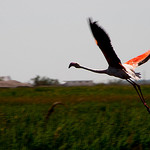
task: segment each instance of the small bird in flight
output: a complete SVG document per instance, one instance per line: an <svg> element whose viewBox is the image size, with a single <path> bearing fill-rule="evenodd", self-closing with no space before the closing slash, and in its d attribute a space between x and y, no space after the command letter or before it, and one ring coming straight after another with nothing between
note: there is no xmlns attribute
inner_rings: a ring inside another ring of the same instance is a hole
<svg viewBox="0 0 150 150"><path fill-rule="evenodd" d="M73 66L76 68L79 68L87 70L93 72L98 73L102 73L107 74L111 76L114 76L119 78L124 79L130 83L133 86L141 100L144 105L149 113L150 113L150 108L146 103L140 87L140 85L139 85L132 80L139 80L140 78L140 73L134 72L135 68L143 64L149 60L150 58L150 50L149 50L143 54L131 59L132 60L127 61L126 63L122 64L121 61L116 54L111 44L111 41L109 37L102 27L98 26L97 22L92 22L91 18L90 20L89 18L89 24L93 35L95 39L96 43L101 50L107 61L109 66L108 65L108 69L104 70L95 70L87 68L82 66L77 63L71 62L69 66L69 68Z"/></svg>

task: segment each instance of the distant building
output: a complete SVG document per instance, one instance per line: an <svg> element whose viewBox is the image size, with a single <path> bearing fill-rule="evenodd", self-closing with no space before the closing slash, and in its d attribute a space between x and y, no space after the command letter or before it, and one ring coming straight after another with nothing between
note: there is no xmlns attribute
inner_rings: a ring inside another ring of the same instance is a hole
<svg viewBox="0 0 150 150"><path fill-rule="evenodd" d="M136 82L139 84L143 84L147 85L150 84L150 80L140 80Z"/></svg>
<svg viewBox="0 0 150 150"><path fill-rule="evenodd" d="M1 76L0 79L0 88L10 88L23 87L32 87L32 84L28 83L22 83L18 81L14 80L13 79L12 81L10 76Z"/></svg>
<svg viewBox="0 0 150 150"><path fill-rule="evenodd" d="M108 80L110 81L106 84L113 84L124 85L128 85L129 83L124 80L116 79L112 80ZM150 85L150 80L139 80L134 82L138 83L136 84L146 85Z"/></svg>
<svg viewBox="0 0 150 150"><path fill-rule="evenodd" d="M0 79L0 81L7 81L11 80L11 77L9 76L1 76Z"/></svg>
<svg viewBox="0 0 150 150"><path fill-rule="evenodd" d="M65 81L65 84L63 85L68 86L93 86L94 84L95 83L91 80L80 80L78 81Z"/></svg>

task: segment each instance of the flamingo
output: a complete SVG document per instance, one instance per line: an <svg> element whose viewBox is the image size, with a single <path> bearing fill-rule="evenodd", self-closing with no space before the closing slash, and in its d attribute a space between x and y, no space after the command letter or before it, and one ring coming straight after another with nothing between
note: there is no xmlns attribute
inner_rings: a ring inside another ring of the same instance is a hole
<svg viewBox="0 0 150 150"><path fill-rule="evenodd" d="M97 21L93 22L89 17L89 25L93 35L96 42L96 43L101 50L106 59L108 63L108 69L104 70L96 70L90 69L80 65L77 63L71 62L68 68L72 67L84 69L95 73L105 74L123 79L127 81L133 86L137 93L140 99L146 108L149 113L150 113L150 108L146 103L140 87L134 80L139 80L141 74L134 71L136 67L137 67L143 64L149 60L150 58L150 50L149 50L141 55L138 56L122 64L121 61L116 54L111 44L111 41L108 35L102 27L97 24Z"/></svg>

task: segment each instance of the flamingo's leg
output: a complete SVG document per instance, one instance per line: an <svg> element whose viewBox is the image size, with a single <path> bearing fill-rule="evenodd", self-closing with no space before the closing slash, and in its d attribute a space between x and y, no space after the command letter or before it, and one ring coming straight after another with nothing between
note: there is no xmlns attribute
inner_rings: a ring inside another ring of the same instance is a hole
<svg viewBox="0 0 150 150"><path fill-rule="evenodd" d="M146 103L143 95L141 90L140 85L139 85L130 79L126 79L132 86L133 84L133 86L138 94L142 102L147 109L147 110L150 114L150 108Z"/></svg>

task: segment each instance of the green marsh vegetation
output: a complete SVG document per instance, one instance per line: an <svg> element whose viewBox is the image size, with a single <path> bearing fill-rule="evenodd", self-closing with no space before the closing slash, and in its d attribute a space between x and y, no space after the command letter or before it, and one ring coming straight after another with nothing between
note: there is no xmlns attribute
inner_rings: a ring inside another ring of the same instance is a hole
<svg viewBox="0 0 150 150"><path fill-rule="evenodd" d="M20 150L45 150L49 149L54 150L95 150L99 149L108 150L114 149L115 150L123 149L125 150L130 149L150 150L150 115L144 107L132 86L104 85L97 85L99 86L83 87L48 87L26 88L0 89L0 149L3 150L9 149ZM150 85L142 85L141 87L145 98L148 104L150 105ZM55 107L54 111L46 122L45 117L49 108L53 103L58 101L63 103L64 105L59 105Z"/></svg>

